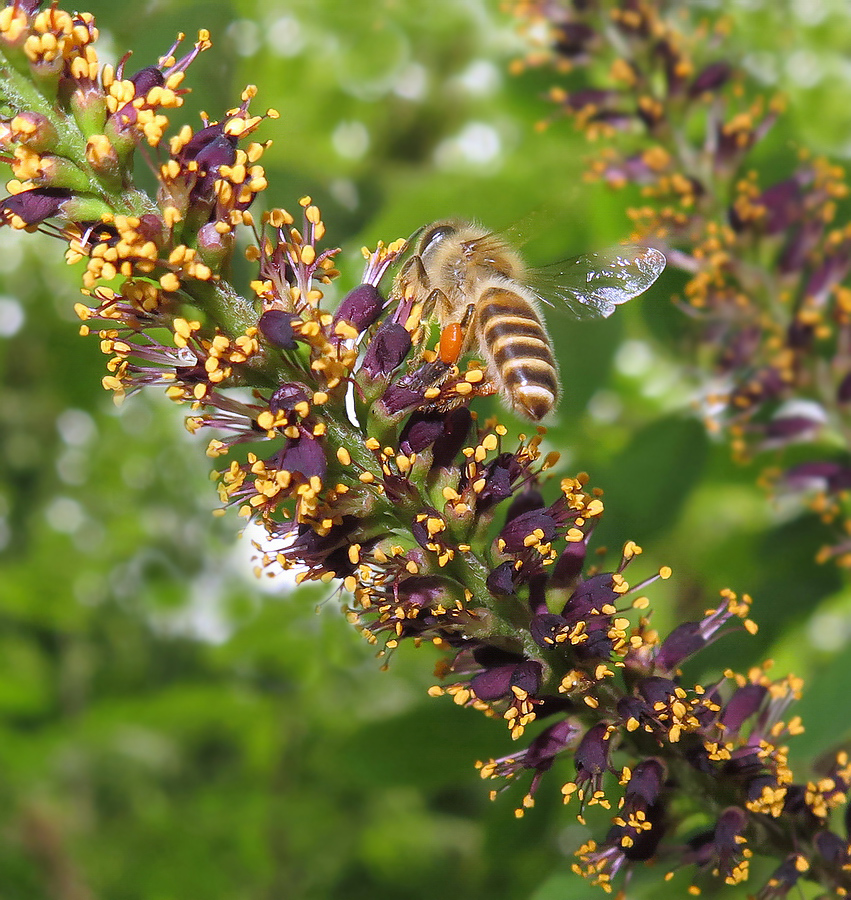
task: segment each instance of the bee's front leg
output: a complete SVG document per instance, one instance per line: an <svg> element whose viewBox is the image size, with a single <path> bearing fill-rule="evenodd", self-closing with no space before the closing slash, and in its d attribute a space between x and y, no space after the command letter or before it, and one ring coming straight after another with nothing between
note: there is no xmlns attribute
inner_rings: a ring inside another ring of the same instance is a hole
<svg viewBox="0 0 851 900"><path fill-rule="evenodd" d="M419 347L421 354L426 335L421 323L432 316L438 303L445 301L442 292L431 289L431 283L421 257L416 255L409 258L395 278L391 295L397 304L396 320L410 331L414 345Z"/></svg>
<svg viewBox="0 0 851 900"><path fill-rule="evenodd" d="M430 281L420 256L414 255L408 259L397 275L394 282L393 293L400 302L407 299L411 299L417 296L426 296L430 287Z"/></svg>

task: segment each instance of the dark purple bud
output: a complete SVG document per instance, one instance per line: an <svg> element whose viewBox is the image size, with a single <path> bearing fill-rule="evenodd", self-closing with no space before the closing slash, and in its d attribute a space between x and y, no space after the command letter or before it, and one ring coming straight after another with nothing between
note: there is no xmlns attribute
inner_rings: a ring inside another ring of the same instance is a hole
<svg viewBox="0 0 851 900"><path fill-rule="evenodd" d="M802 876L803 872L799 867L802 858L796 853L792 853L770 875L767 882L771 887L771 894L766 896L777 898L785 897L795 886Z"/></svg>
<svg viewBox="0 0 851 900"><path fill-rule="evenodd" d="M647 717L649 712L645 703L637 697L631 696L624 696L618 700L616 707L622 723L625 725L631 721L641 723L643 723Z"/></svg>
<svg viewBox="0 0 851 900"><path fill-rule="evenodd" d="M343 299L334 316L331 331L332 336L337 334L333 327L342 320L355 328L358 332L362 332L376 321L385 302L377 288L371 284L361 284L348 293Z"/></svg>
<svg viewBox="0 0 851 900"><path fill-rule="evenodd" d="M269 403L270 410L275 414L282 412L289 414L294 410L295 406L310 399L311 395L308 389L302 384L285 382L278 387L271 397Z"/></svg>
<svg viewBox="0 0 851 900"><path fill-rule="evenodd" d="M844 794L848 792L851 782L846 764L846 760L842 759L836 759L833 766L829 769L828 776L835 782L835 793L840 793Z"/></svg>
<svg viewBox="0 0 851 900"><path fill-rule="evenodd" d="M722 351L719 358L719 363L724 371L736 370L750 365L760 345L763 335L762 330L758 327L747 327L743 326L734 330L731 334L725 331L721 333L710 334L710 339L721 347Z"/></svg>
<svg viewBox="0 0 851 900"><path fill-rule="evenodd" d="M301 475L307 480L314 476L323 478L327 470L327 462L324 451L319 441L302 433L300 437L293 439L288 439L284 448L274 457L274 461L278 468Z"/></svg>
<svg viewBox="0 0 851 900"><path fill-rule="evenodd" d="M581 730L580 726L571 719L566 718L543 730L530 744L524 756L524 765L528 768L535 768L542 771L549 769L556 756L575 741Z"/></svg>
<svg viewBox="0 0 851 900"><path fill-rule="evenodd" d="M585 541L568 543L554 566L550 580L550 587L557 589L567 589L573 586L576 581L581 575L586 557L587 545Z"/></svg>
<svg viewBox="0 0 851 900"><path fill-rule="evenodd" d="M137 231L147 240L154 242L158 246L164 245L165 231L164 221L157 215L152 213L146 213L139 217L139 224Z"/></svg>
<svg viewBox="0 0 851 900"><path fill-rule="evenodd" d="M286 523L281 527L291 542L287 552L289 556L313 567L320 567L333 573L340 578L352 573L356 567L349 557L349 536L355 529L360 521L356 517L344 517L340 524L333 526L327 535L318 535L310 525L298 525L293 533L291 523Z"/></svg>
<svg viewBox="0 0 851 900"><path fill-rule="evenodd" d="M110 124L120 133L126 130L137 123L139 116L139 112L137 108L130 103L124 103L110 119Z"/></svg>
<svg viewBox="0 0 851 900"><path fill-rule="evenodd" d="M819 489L834 493L851 488L851 467L837 462L829 461L815 461L803 463L788 469L783 479L787 486L794 490Z"/></svg>
<svg viewBox="0 0 851 900"><path fill-rule="evenodd" d="M524 661L525 657L521 654L490 645L486 644L478 647L473 651L473 658L478 665L484 668L493 668L506 666L510 665L512 668L516 665Z"/></svg>
<svg viewBox="0 0 851 900"><path fill-rule="evenodd" d="M826 258L810 277L805 288L805 296L819 303L823 303L832 288L846 276L851 266L851 261L846 255L832 254Z"/></svg>
<svg viewBox="0 0 851 900"><path fill-rule="evenodd" d="M851 373L847 373L843 378L837 390L837 401L843 405L851 403Z"/></svg>
<svg viewBox="0 0 851 900"><path fill-rule="evenodd" d="M702 632L702 622L688 622L678 626L667 636L655 657L656 668L669 672L674 671L680 664L703 648L707 642Z"/></svg>
<svg viewBox="0 0 851 900"><path fill-rule="evenodd" d="M537 490L531 489L525 491L513 499L506 513L506 523L518 518L521 514L544 508L544 503L542 495Z"/></svg>
<svg viewBox="0 0 851 900"><path fill-rule="evenodd" d="M608 182L614 184L619 184L625 181L639 185L653 183L658 177L657 172L648 165L644 157L639 154L620 159L616 159L606 165L604 172L605 177Z"/></svg>
<svg viewBox="0 0 851 900"><path fill-rule="evenodd" d="M737 689L722 711L720 717L720 722L730 731L737 732L745 721L758 711L767 693L767 689L763 686L758 684L747 684Z"/></svg>
<svg viewBox="0 0 851 900"><path fill-rule="evenodd" d="M579 584L562 611L562 615L573 622L592 612L601 612L605 606L614 606L618 596L612 589L613 582L612 573L600 573L586 579Z"/></svg>
<svg viewBox="0 0 851 900"><path fill-rule="evenodd" d="M781 373L772 367L768 366L760 369L746 381L736 387L732 393L730 400L730 407L737 410L743 410L759 404L780 394L786 388L786 381Z"/></svg>
<svg viewBox="0 0 851 900"><path fill-rule="evenodd" d="M419 607L430 607L446 602L446 585L437 578L426 576L415 576L406 579L398 585L398 596L403 602Z"/></svg>
<svg viewBox="0 0 851 900"><path fill-rule="evenodd" d="M190 385L201 383L208 383L209 379L209 373L203 365L197 365L195 366L175 366L175 373L181 384ZM265 433L265 429L260 429L256 422L251 425L258 433Z"/></svg>
<svg viewBox="0 0 851 900"><path fill-rule="evenodd" d="M38 224L49 218L57 215L71 195L68 190L47 188L28 190L6 198L0 202L0 221L7 223L11 221L12 217L18 217L28 225Z"/></svg>
<svg viewBox="0 0 851 900"><path fill-rule="evenodd" d="M363 363L363 369L374 378L389 374L400 365L410 351L412 343L410 334L402 325L392 322L386 322L379 329L372 338L367 349ZM420 395L418 392L410 392Z"/></svg>
<svg viewBox="0 0 851 900"><path fill-rule="evenodd" d="M532 637L536 644L544 649L551 649L557 645L556 636L565 633L568 627L566 620L560 616L548 613L536 615L531 619L529 629Z"/></svg>
<svg viewBox="0 0 851 900"><path fill-rule="evenodd" d="M814 326L810 323L803 320L799 317L795 317L790 323L787 330L787 342L790 347L797 350L803 350L809 348L812 343L814 335Z"/></svg>
<svg viewBox="0 0 851 900"><path fill-rule="evenodd" d="M486 511L513 494L513 486L522 473L523 469L513 453L502 453L485 467L485 487L479 494L477 500L477 507L480 512Z"/></svg>
<svg viewBox="0 0 851 900"><path fill-rule="evenodd" d="M416 519L411 525L411 534L420 547L425 548L434 543L434 538L429 534L425 520L417 521Z"/></svg>
<svg viewBox="0 0 851 900"><path fill-rule="evenodd" d="M818 833L815 838L815 846L821 856L833 866L847 865L849 861L849 854L848 843L839 836L833 832L825 830Z"/></svg>
<svg viewBox="0 0 851 900"><path fill-rule="evenodd" d="M543 614L548 611L547 599L546 592L548 584L548 576L542 572L529 578L529 586L528 605L530 612L534 615Z"/></svg>
<svg viewBox="0 0 851 900"><path fill-rule="evenodd" d="M574 57L580 55L585 51L588 44L595 36L595 31L588 25L578 22L566 22L556 27L554 49L561 56Z"/></svg>
<svg viewBox="0 0 851 900"><path fill-rule="evenodd" d="M537 543L551 542L557 534L557 528L555 520L548 514L541 510L533 510L518 516L506 524L498 536L505 542L504 552L514 554L521 553L529 547Z"/></svg>
<svg viewBox="0 0 851 900"><path fill-rule="evenodd" d="M696 76L689 89L690 97L695 98L708 91L714 91L723 86L729 79L732 73L732 67L727 63L722 61L709 64Z"/></svg>
<svg viewBox="0 0 851 900"><path fill-rule="evenodd" d="M162 87L165 83L165 78L162 72L157 68L153 66L148 66L128 78L135 85L137 97L144 96L154 87Z"/></svg>
<svg viewBox="0 0 851 900"><path fill-rule="evenodd" d="M271 345L283 349L295 349L297 345L293 330L293 323L300 321L297 316L284 310L272 309L262 314L258 322L258 326L263 336Z"/></svg>
<svg viewBox="0 0 851 900"><path fill-rule="evenodd" d="M604 122L612 128L617 129L625 130L634 125L634 116L628 113L618 110L605 110L590 117L590 120L596 122Z"/></svg>
<svg viewBox="0 0 851 900"><path fill-rule="evenodd" d="M771 420L765 427L765 434L770 440L783 442L793 440L807 435L811 435L824 424L824 418L818 418L807 416L780 416Z"/></svg>
<svg viewBox="0 0 851 900"><path fill-rule="evenodd" d="M514 563L507 561L498 566L488 575L486 583L489 591L496 597L509 596L515 594L514 576L515 572Z"/></svg>
<svg viewBox="0 0 851 900"><path fill-rule="evenodd" d="M720 872L724 876L731 874L736 860L740 857L743 845L738 841L747 824L747 815L740 807L728 807L718 818L713 836L714 848L717 856Z"/></svg>
<svg viewBox="0 0 851 900"><path fill-rule="evenodd" d="M688 861L700 867L704 866L711 862L713 858L714 848L714 830L707 829L691 837L687 843L690 852L688 854Z"/></svg>
<svg viewBox="0 0 851 900"><path fill-rule="evenodd" d="M831 493L836 493L847 490L851 487L851 468L843 465L837 465L836 470L828 480L827 487Z"/></svg>
<svg viewBox="0 0 851 900"><path fill-rule="evenodd" d="M390 384L385 391L381 399L386 412L390 415L395 415L413 407L417 406L423 402L423 396L421 392L398 384Z"/></svg>
<svg viewBox="0 0 851 900"><path fill-rule="evenodd" d="M221 166L230 166L235 162L237 141L231 136L219 134L198 151L194 159L197 165L200 176L197 182L192 189L192 196L205 203L212 202L213 198L209 196L218 177L218 171Z"/></svg>
<svg viewBox="0 0 851 900"><path fill-rule="evenodd" d="M642 680L639 685L639 692L652 710L660 702L666 706L677 697L677 686L675 682L671 680L657 676L652 676Z"/></svg>
<svg viewBox="0 0 851 900"><path fill-rule="evenodd" d="M610 736L611 727L605 723L598 723L586 732L575 752L574 760L577 773L592 778L599 777L609 768Z"/></svg>
<svg viewBox="0 0 851 900"><path fill-rule="evenodd" d="M608 616L597 615L588 617L585 626L585 640L575 645L576 654L583 659L609 659L613 650L613 643L609 633L611 623Z"/></svg>
<svg viewBox="0 0 851 900"><path fill-rule="evenodd" d="M472 422L472 415L467 407L463 406L454 409L447 413L444 419L443 433L435 441L432 449L433 459L433 468L448 468L453 464L462 447L466 444Z"/></svg>
<svg viewBox="0 0 851 900"><path fill-rule="evenodd" d="M564 696L554 696L545 694L537 699L536 708L536 717L540 721L552 716L556 715L560 716L575 711L576 705L573 701Z"/></svg>
<svg viewBox="0 0 851 900"><path fill-rule="evenodd" d="M541 664L532 660L527 660L516 666L511 679L511 687L520 690L533 697L535 697L540 689L542 678L543 668Z"/></svg>
<svg viewBox="0 0 851 900"><path fill-rule="evenodd" d="M801 218L803 211L803 198L801 184L797 178L789 178L766 189L755 202L765 208L765 214L757 224L758 230L765 234L770 235L776 234L786 229Z"/></svg>
<svg viewBox="0 0 851 900"><path fill-rule="evenodd" d="M576 111L585 110L587 107L592 106L603 109L607 106L608 102L616 96L615 92L601 89L582 89L570 93L564 100L564 104L569 110Z"/></svg>
<svg viewBox="0 0 851 900"><path fill-rule="evenodd" d="M629 781L624 790L624 797L627 803L634 805L637 800L648 806L658 800L665 778L665 768L659 760L651 758L638 763L633 770Z"/></svg>
<svg viewBox="0 0 851 900"><path fill-rule="evenodd" d="M767 215L761 224L766 234L774 234L787 228L801 217L803 211L801 183L797 178L788 178L784 181L781 181L764 190L757 201L765 208Z"/></svg>
<svg viewBox="0 0 851 900"><path fill-rule="evenodd" d="M665 823L665 808L663 803L653 803L645 811L646 820L650 825L650 829L644 828L634 835L632 843L626 847L622 847L623 857L632 862L644 862L654 857L666 830Z"/></svg>
<svg viewBox="0 0 851 900"><path fill-rule="evenodd" d="M407 455L420 452L435 442L444 433L444 414L432 413L414 412L407 421L400 435L400 450Z"/></svg>
<svg viewBox="0 0 851 900"><path fill-rule="evenodd" d="M196 132L179 151L179 159L183 164L198 159L208 147L222 147L219 139L224 138L233 150L236 146L237 139L224 135L222 123L218 123L204 128ZM228 164L224 159L220 161Z"/></svg>
<svg viewBox="0 0 851 900"><path fill-rule="evenodd" d="M787 785L783 805L783 810L784 814L791 815L798 817L804 816L811 824L815 825L818 821L814 815L807 801L807 792L805 786L801 784L792 783Z"/></svg>
<svg viewBox="0 0 851 900"><path fill-rule="evenodd" d="M513 664L490 669L473 677L470 681L470 687L477 697L486 702L494 701L504 696L509 692L515 670L517 666Z"/></svg>
<svg viewBox="0 0 851 900"><path fill-rule="evenodd" d="M716 843L720 846L735 846L737 837L743 832L747 823L747 814L739 807L728 807L718 818L714 833Z"/></svg>

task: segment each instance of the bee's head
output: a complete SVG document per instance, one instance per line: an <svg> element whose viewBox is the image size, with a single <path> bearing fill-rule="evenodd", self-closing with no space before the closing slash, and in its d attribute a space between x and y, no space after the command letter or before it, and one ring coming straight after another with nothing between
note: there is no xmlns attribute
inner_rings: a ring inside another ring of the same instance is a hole
<svg viewBox="0 0 851 900"><path fill-rule="evenodd" d="M418 244L418 255L422 257L429 255L443 240L458 233L458 222L451 220L445 220L432 223L424 227L420 236Z"/></svg>

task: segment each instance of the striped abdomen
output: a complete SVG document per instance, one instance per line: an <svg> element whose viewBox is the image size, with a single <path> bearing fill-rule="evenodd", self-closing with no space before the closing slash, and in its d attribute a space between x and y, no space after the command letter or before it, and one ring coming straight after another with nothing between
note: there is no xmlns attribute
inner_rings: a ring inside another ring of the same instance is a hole
<svg viewBox="0 0 851 900"><path fill-rule="evenodd" d="M518 411L537 421L543 418L555 405L558 395L558 383L557 370L549 339L533 302L505 285L493 285L484 289L477 303L477 327L481 352L486 356L492 376L497 380L512 406Z"/></svg>

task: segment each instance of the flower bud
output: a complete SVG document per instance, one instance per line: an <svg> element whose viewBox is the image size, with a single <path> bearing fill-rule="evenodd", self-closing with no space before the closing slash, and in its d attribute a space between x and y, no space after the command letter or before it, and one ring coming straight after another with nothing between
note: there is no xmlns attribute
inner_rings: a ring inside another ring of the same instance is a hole
<svg viewBox="0 0 851 900"><path fill-rule="evenodd" d="M42 152L54 148L58 140L58 134L56 128L52 122L42 114L29 110L25 110L13 117L10 124L11 137L17 142L36 152Z"/></svg>
<svg viewBox="0 0 851 900"><path fill-rule="evenodd" d="M727 62L719 61L707 65L694 79L689 89L689 96L695 98L708 91L716 91L728 81L732 73L732 67Z"/></svg>
<svg viewBox="0 0 851 900"><path fill-rule="evenodd" d="M0 220L16 229L38 224L47 219L58 215L71 196L69 191L50 188L29 190L7 197L0 202Z"/></svg>
<svg viewBox="0 0 851 900"><path fill-rule="evenodd" d="M270 410L274 413L283 412L287 414L291 413L297 405L310 399L310 393L305 386L297 383L287 382L280 385L272 395L269 402Z"/></svg>
<svg viewBox="0 0 851 900"><path fill-rule="evenodd" d="M200 228L198 234L198 252L205 264L215 272L219 272L231 257L233 253L235 242L235 238L232 231L221 232L217 230L216 223L207 223Z"/></svg>
<svg viewBox="0 0 851 900"><path fill-rule="evenodd" d="M346 295L341 302L334 316L331 331L332 336L336 334L335 327L339 321L343 321L355 328L358 332L362 332L376 321L383 307L384 301L378 289L372 284L361 284Z"/></svg>
<svg viewBox="0 0 851 900"><path fill-rule="evenodd" d="M144 96L154 87L162 87L165 83L165 77L161 70L154 66L147 66L132 75L129 79L135 86L135 92L137 97Z"/></svg>
<svg viewBox="0 0 851 900"><path fill-rule="evenodd" d="M387 322L380 327L370 342L364 358L363 369L374 378L389 374L400 365L410 351L412 343L410 334L402 325L392 322Z"/></svg>
<svg viewBox="0 0 851 900"><path fill-rule="evenodd" d="M301 475L306 481L315 476L323 478L327 470L327 461L324 450L318 441L302 431L301 435L297 438L288 440L285 446L273 459L273 463L277 468Z"/></svg>
<svg viewBox="0 0 851 900"><path fill-rule="evenodd" d="M515 588L513 576L515 571L513 562L506 561L495 568L488 576L486 582L489 591L496 597L515 595Z"/></svg>
<svg viewBox="0 0 851 900"><path fill-rule="evenodd" d="M271 345L283 349L295 349L297 345L294 335L292 322L299 321L297 316L283 310L274 309L264 312L258 322L258 327L263 336Z"/></svg>

